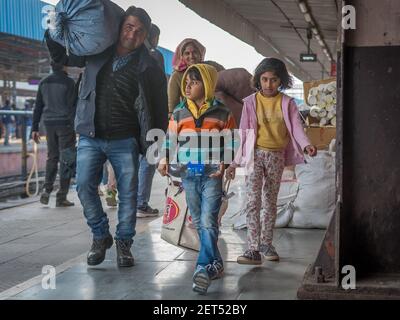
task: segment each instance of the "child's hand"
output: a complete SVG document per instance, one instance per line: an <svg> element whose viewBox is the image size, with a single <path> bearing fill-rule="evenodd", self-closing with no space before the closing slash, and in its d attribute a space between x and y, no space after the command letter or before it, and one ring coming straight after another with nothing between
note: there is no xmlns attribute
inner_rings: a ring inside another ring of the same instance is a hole
<svg viewBox="0 0 400 320"><path fill-rule="evenodd" d="M309 156L314 157L317 155L317 148L315 146L311 145L305 147L305 151Z"/></svg>
<svg viewBox="0 0 400 320"><path fill-rule="evenodd" d="M234 167L230 166L226 169L226 171L225 176L227 180L233 180L235 177L235 173L236 169Z"/></svg>
<svg viewBox="0 0 400 320"><path fill-rule="evenodd" d="M166 159L162 159L159 164L157 169L161 176L166 176L168 173L168 165Z"/></svg>
<svg viewBox="0 0 400 320"><path fill-rule="evenodd" d="M224 170L224 165L222 162L219 167L219 170L214 173L208 176L211 178L218 178L223 177L225 169Z"/></svg>

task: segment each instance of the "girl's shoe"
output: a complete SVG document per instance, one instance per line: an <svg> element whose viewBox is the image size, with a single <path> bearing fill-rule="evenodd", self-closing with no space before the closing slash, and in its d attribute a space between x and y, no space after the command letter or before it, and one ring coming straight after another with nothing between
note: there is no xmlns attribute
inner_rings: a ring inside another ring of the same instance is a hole
<svg viewBox="0 0 400 320"><path fill-rule="evenodd" d="M193 291L203 295L206 294L211 281L207 271L204 267L200 266L198 266L193 276Z"/></svg>
<svg viewBox="0 0 400 320"><path fill-rule="evenodd" d="M259 251L249 249L245 251L243 255L239 256L237 259L237 263L241 264L254 265L261 265L262 263L262 259Z"/></svg>
<svg viewBox="0 0 400 320"><path fill-rule="evenodd" d="M265 259L269 261L279 261L279 259L280 259L274 246L272 244L270 245L260 245L260 250L262 253Z"/></svg>

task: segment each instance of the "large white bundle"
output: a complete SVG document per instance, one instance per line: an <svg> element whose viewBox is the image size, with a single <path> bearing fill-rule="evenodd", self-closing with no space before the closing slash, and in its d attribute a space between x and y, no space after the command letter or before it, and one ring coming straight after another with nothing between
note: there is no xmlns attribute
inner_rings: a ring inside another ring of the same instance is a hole
<svg viewBox="0 0 400 320"><path fill-rule="evenodd" d="M316 96L312 95L310 95L308 99L308 103L311 105L316 105L318 101Z"/></svg>
<svg viewBox="0 0 400 320"><path fill-rule="evenodd" d="M275 228L280 228L287 227L289 223L292 219L293 215L295 209L293 203L297 196L299 185L296 179L285 180L285 171L282 178L282 179L278 196L277 205L277 217L275 225ZM238 230L247 228L246 221L246 215L245 208L242 208L241 212L236 218L233 225L233 229ZM261 215L265 214L264 210L262 210Z"/></svg>
<svg viewBox="0 0 400 320"><path fill-rule="evenodd" d="M318 114L320 119L321 117L321 119L327 116L327 110L325 109L321 109L319 113Z"/></svg>
<svg viewBox="0 0 400 320"><path fill-rule="evenodd" d="M326 126L328 122L329 121L325 118L321 118L323 119L320 119L320 121L319 125L322 126Z"/></svg>
<svg viewBox="0 0 400 320"><path fill-rule="evenodd" d="M316 157L313 158L307 157L308 164L297 165L295 169L297 180L298 178L299 188L297 196L293 203L295 209L292 219L289 224L289 227L300 228L326 228L335 209L335 160L331 153L323 151L319 151Z"/></svg>
<svg viewBox="0 0 400 320"><path fill-rule="evenodd" d="M327 84L321 84L316 87L312 87L309 91L308 102L312 106L310 110L310 116L319 120L320 120L320 125L323 126L330 124L335 125L336 121L331 121L336 113L336 82L334 81Z"/></svg>
<svg viewBox="0 0 400 320"><path fill-rule="evenodd" d="M326 90L330 92L336 92L336 82L334 81L331 82L326 85Z"/></svg>
<svg viewBox="0 0 400 320"><path fill-rule="evenodd" d="M320 108L317 106L312 106L310 110L310 114L312 117L316 117L315 118L319 116Z"/></svg>

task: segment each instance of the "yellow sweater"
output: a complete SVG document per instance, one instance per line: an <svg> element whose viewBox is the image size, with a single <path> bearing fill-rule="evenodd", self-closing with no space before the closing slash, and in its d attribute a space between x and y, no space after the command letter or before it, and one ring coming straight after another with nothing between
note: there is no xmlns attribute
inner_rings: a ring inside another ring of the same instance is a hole
<svg viewBox="0 0 400 320"><path fill-rule="evenodd" d="M256 144L257 148L268 151L277 151L284 150L289 142L289 134L283 117L282 106L282 94L280 93L274 97L265 97L259 91L256 96L256 101L257 107L256 107L258 127L258 132Z"/></svg>

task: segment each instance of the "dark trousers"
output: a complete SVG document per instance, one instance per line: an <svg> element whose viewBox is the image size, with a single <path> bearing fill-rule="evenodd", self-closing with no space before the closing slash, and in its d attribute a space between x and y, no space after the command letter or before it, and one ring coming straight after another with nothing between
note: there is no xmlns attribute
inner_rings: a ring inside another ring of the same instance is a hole
<svg viewBox="0 0 400 320"><path fill-rule="evenodd" d="M73 128L71 125L57 126L46 125L47 146L48 152L46 167L46 175L45 179L44 190L49 193L52 192L58 169L58 165L60 158L60 152L65 149L75 146L76 136ZM60 188L56 195L58 200L62 200L66 199L69 188L71 177L60 174ZM60 170L61 173L65 170Z"/></svg>

